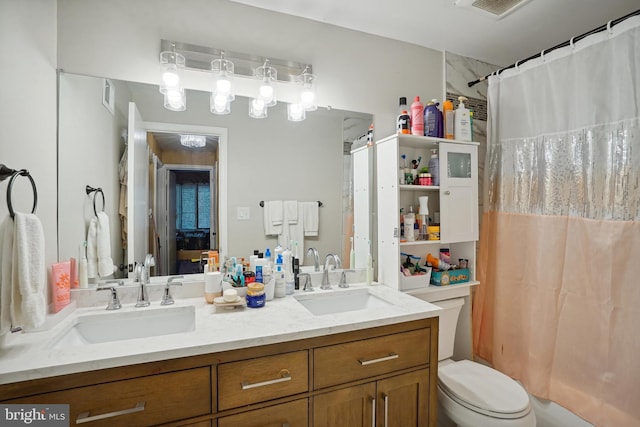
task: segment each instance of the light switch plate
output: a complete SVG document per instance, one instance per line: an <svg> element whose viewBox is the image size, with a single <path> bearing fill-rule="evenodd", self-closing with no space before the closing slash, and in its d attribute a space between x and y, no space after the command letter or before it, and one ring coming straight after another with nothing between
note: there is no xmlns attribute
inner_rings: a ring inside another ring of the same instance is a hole
<svg viewBox="0 0 640 427"><path fill-rule="evenodd" d="M248 207L237 207L237 219L240 220L249 220L250 218L250 208Z"/></svg>

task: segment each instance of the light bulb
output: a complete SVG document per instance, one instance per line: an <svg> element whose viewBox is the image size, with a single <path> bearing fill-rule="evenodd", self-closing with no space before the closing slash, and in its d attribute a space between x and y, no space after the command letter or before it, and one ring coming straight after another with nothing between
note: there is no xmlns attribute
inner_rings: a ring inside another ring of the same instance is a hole
<svg viewBox="0 0 640 427"><path fill-rule="evenodd" d="M259 92L260 96L265 103L270 103L273 98L274 91L273 87L269 84L267 83L263 83L260 87Z"/></svg>
<svg viewBox="0 0 640 427"><path fill-rule="evenodd" d="M305 111L302 105L297 103L295 104L288 104L287 108L288 110L288 120L293 121L301 121L305 119Z"/></svg>
<svg viewBox="0 0 640 427"><path fill-rule="evenodd" d="M259 113L263 111L265 107L265 102L261 100L255 99L252 101L252 105L255 112Z"/></svg>
<svg viewBox="0 0 640 427"><path fill-rule="evenodd" d="M315 93L311 90L307 88L302 91L301 96L301 103L304 109L307 110L311 109L315 107Z"/></svg>
<svg viewBox="0 0 640 427"><path fill-rule="evenodd" d="M230 93L231 86L231 82L227 79L225 78L221 78L217 80L216 85L216 92L221 95L228 96Z"/></svg>
<svg viewBox="0 0 640 427"><path fill-rule="evenodd" d="M165 70L162 75L163 84L168 88L178 87L180 79L177 68L174 64L169 64Z"/></svg>

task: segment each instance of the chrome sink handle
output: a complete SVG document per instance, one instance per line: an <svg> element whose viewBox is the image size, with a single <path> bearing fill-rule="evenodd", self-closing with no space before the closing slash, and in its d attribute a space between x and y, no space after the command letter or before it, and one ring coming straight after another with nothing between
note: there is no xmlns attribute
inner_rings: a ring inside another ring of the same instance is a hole
<svg viewBox="0 0 640 427"><path fill-rule="evenodd" d="M302 290L305 292L309 292L314 291L314 290L310 274L308 273L300 273L298 278L304 278L304 282Z"/></svg>
<svg viewBox="0 0 640 427"><path fill-rule="evenodd" d="M349 288L349 284L347 282L346 278L346 274L345 270L342 270L340 280L338 286L338 287L343 288Z"/></svg>
<svg viewBox="0 0 640 427"><path fill-rule="evenodd" d="M341 268L341 261L338 255L334 254L335 253L331 253L326 255L322 280L321 287L319 287L323 290L327 290L331 289L329 278L329 270L330 262L333 258L334 264L334 268L337 269Z"/></svg>
<svg viewBox="0 0 640 427"><path fill-rule="evenodd" d="M161 305L169 305L174 304L174 300L170 293L170 286L173 285L178 286L182 286L182 282L173 281L185 277L181 275L179 276L174 276L169 278L167 282L164 290L163 297L161 303Z"/></svg>
<svg viewBox="0 0 640 427"><path fill-rule="evenodd" d="M121 308L122 307L118 297L117 291L115 287L111 286L100 286L96 288L97 291L110 290L111 292L111 296L108 304L106 308L106 310L116 310Z"/></svg>

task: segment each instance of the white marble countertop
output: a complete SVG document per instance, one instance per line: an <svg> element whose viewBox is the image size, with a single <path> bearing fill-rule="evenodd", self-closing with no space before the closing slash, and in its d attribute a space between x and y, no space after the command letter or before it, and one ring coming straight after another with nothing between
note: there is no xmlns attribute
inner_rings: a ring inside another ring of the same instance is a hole
<svg viewBox="0 0 640 427"><path fill-rule="evenodd" d="M95 344L84 344L55 349L58 340L76 323L79 316L106 312L103 306L76 309L57 325L46 331L17 333L6 336L0 347L0 385L8 383L101 369L244 348L340 333L438 316L441 310L437 306L381 285L353 284L345 290L334 285L331 291L324 291L317 288L312 294L296 291L296 295L318 295L330 292L353 292L357 289L368 288L370 293L390 303L384 307L323 315L313 315L292 296L267 301L265 307L257 309L242 307L230 310L205 303L204 297L177 299L174 306L194 306L196 319L195 330L191 332ZM162 310L158 300L152 300L152 306L144 308L135 308L133 304L123 304L122 309L109 312L108 315L117 316L137 310Z"/></svg>

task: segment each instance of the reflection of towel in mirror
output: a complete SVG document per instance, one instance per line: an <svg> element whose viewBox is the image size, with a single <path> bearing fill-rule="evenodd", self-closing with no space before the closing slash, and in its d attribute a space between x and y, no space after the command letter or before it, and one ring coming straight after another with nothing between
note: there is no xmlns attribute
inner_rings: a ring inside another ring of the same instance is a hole
<svg viewBox="0 0 640 427"><path fill-rule="evenodd" d="M318 236L319 220L319 205L317 201L313 202L302 202L303 208L303 216L304 236Z"/></svg>
<svg viewBox="0 0 640 427"><path fill-rule="evenodd" d="M294 200L289 200L283 202L284 217L289 225L298 224L298 202Z"/></svg>
<svg viewBox="0 0 640 427"><path fill-rule="evenodd" d="M278 235L282 233L283 213L283 202L280 200L273 201L264 201L263 212L264 225L265 235Z"/></svg>
<svg viewBox="0 0 640 427"><path fill-rule="evenodd" d="M46 281L44 255L45 246L43 229L40 220L33 214L15 213L14 219L7 218L0 228L0 234L2 238L2 247L0 251L0 266L2 270L0 277L0 333L6 332L12 327L21 327L27 329L37 328L43 324L46 318L47 306L45 295L45 285Z"/></svg>
<svg viewBox="0 0 640 427"><path fill-rule="evenodd" d="M93 217L89 223L87 234L87 247L86 251L87 261L87 278L94 278L98 277L98 266L97 243L97 233L98 221L96 217Z"/></svg>
<svg viewBox="0 0 640 427"><path fill-rule="evenodd" d="M97 215L97 247L98 269L98 273L100 277L104 277L112 275L114 272L114 264L111 255L111 239L109 223L109 218L106 213L100 211Z"/></svg>

